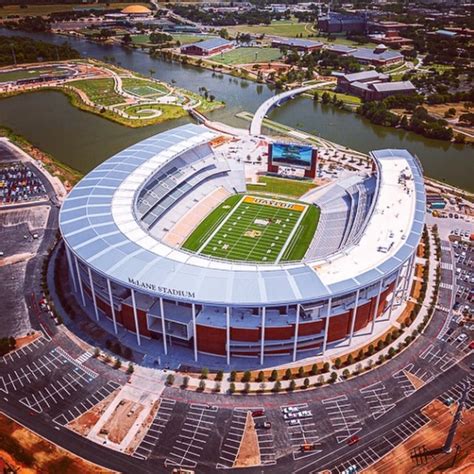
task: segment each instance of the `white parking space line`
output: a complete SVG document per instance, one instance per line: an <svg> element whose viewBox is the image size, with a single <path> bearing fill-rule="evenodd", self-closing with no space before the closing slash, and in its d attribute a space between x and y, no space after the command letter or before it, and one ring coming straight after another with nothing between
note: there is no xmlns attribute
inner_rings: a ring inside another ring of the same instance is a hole
<svg viewBox="0 0 474 474"><path fill-rule="evenodd" d="M59 415L53 419L54 422L61 425L65 425L67 424L87 411L95 405L104 399L115 390L121 386L112 380L103 386L93 395L87 398L77 406L74 407L66 412ZM44 387L53 399L53 395L49 392L50 387L59 397L63 398L62 392L57 390L55 386Z"/></svg>
<svg viewBox="0 0 474 474"><path fill-rule="evenodd" d="M46 340L43 336L41 336L29 344L13 351L1 357L0 358L0 364L7 364L15 361L23 357L32 353L35 349L39 349L42 345L43 346Z"/></svg>
<svg viewBox="0 0 474 474"><path fill-rule="evenodd" d="M217 412L217 407L209 407L206 405L196 404L192 404L187 412L184 424L190 427L191 436L186 435L183 428L181 431L171 451L165 460L165 467L175 466L180 467L195 468L200 457L203 447L200 443L206 443L208 437L211 431L210 429L203 429L203 427L210 428L203 423L209 423L211 418L213 423Z"/></svg>
<svg viewBox="0 0 474 474"><path fill-rule="evenodd" d="M359 390L365 399L372 413L372 417L376 420L385 414L396 406L392 398L389 394L385 386L382 382L377 382Z"/></svg>
<svg viewBox="0 0 474 474"><path fill-rule="evenodd" d="M342 395L337 397L321 400L328 414L329 420L334 429L336 436L337 443L342 443L362 430L362 425L355 411L349 403L346 395Z"/></svg>
<svg viewBox="0 0 474 474"><path fill-rule="evenodd" d="M216 466L217 469L229 468L233 467L235 460L237 456L244 430L247 415L247 411L237 409L233 409L229 430L223 440L220 450L220 456L219 461Z"/></svg>
<svg viewBox="0 0 474 474"><path fill-rule="evenodd" d="M176 401L170 399L162 398L160 401L160 405L158 410L152 423L151 423L148 431L136 449L132 456L141 459L145 460L151 455L152 451L157 445L162 434L172 414Z"/></svg>

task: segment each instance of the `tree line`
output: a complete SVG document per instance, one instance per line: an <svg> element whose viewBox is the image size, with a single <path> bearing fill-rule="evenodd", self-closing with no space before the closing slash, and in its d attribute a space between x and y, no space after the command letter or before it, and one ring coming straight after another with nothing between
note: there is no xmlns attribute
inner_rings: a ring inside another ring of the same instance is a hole
<svg viewBox="0 0 474 474"><path fill-rule="evenodd" d="M56 45L41 41L25 37L14 37L0 36L0 66L12 65L16 62L17 64L59 60L75 59L80 57L80 53L65 42L61 45Z"/></svg>

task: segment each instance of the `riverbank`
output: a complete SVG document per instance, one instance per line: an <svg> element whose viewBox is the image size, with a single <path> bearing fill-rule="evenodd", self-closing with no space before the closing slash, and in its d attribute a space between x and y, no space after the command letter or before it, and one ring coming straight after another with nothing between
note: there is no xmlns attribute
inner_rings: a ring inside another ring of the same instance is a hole
<svg viewBox="0 0 474 474"><path fill-rule="evenodd" d="M58 177L64 185L67 191L70 191L75 184L83 177L83 174L76 170L59 161L49 154L44 152L32 144L24 137L15 133L15 132L8 128L0 125L0 137L4 137L8 139L17 146L34 159L41 162L46 170L53 176Z"/></svg>
<svg viewBox="0 0 474 474"><path fill-rule="evenodd" d="M206 89L202 95L153 79L150 72L150 77L117 66L113 66L96 60L72 60L47 63L48 75L38 72L38 68L44 68L45 64L26 64L21 67L0 68L0 75L0 99L33 92L53 90L64 93L68 98L71 105L81 110L92 113L131 128L145 127L184 117L192 110L207 113L225 106L222 101L217 101L213 95L209 96ZM37 76L32 79L32 74Z"/></svg>

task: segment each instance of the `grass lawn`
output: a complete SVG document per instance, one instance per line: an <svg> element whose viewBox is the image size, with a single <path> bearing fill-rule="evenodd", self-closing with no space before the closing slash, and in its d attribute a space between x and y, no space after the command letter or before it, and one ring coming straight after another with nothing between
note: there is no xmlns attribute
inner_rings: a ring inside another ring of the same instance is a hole
<svg viewBox="0 0 474 474"><path fill-rule="evenodd" d="M260 184L247 184L247 190L254 192L262 192L275 195L283 195L298 198L317 185L310 181L301 181L293 179L278 178L266 176L262 176L258 179Z"/></svg>
<svg viewBox="0 0 474 474"><path fill-rule="evenodd" d="M169 91L164 86L155 82L144 79L128 78L122 78L123 89L128 92L136 95L145 97L154 96L160 96L167 93Z"/></svg>
<svg viewBox="0 0 474 474"><path fill-rule="evenodd" d="M328 92L330 95L332 100L333 95L335 94L338 100L341 100L346 103L353 105L360 105L362 102L360 98L356 96L346 94L342 93L338 93L331 89L317 89L320 98L321 100L321 97L324 92Z"/></svg>
<svg viewBox="0 0 474 474"><path fill-rule="evenodd" d="M0 72L0 82L17 81L15 80L30 78L34 78L38 77L43 74L58 74L64 71L53 68L47 67L39 68L32 69L20 69L12 71L4 72Z"/></svg>
<svg viewBox="0 0 474 474"><path fill-rule="evenodd" d="M186 115L187 113L182 107L174 105L164 104L154 104L148 105L136 105L125 107L122 110L130 115L139 117L145 119L149 117L153 118L153 113L149 110L158 110L163 113L158 117L157 116L157 121L163 121L170 120L182 117Z"/></svg>
<svg viewBox="0 0 474 474"><path fill-rule="evenodd" d="M212 61L227 65L252 63L263 62L269 62L274 61L282 57L281 51L277 48L240 47L225 53L217 55L209 59Z"/></svg>
<svg viewBox="0 0 474 474"><path fill-rule="evenodd" d="M21 8L20 5L4 5L0 10L0 17L5 17L9 15L30 16L46 15L57 12L64 12L76 9L96 9L105 10L122 9L129 5L137 5L134 3L115 3L95 5L91 5L89 6L79 2L74 4L62 4L40 5L30 5L26 8ZM142 5L146 6L148 5L145 1Z"/></svg>
<svg viewBox="0 0 474 474"><path fill-rule="evenodd" d="M232 196L211 213L191 235L182 247L197 251L205 255L239 261L278 262L284 257L294 258L295 253L292 249L298 249L303 256L313 236L307 237L310 231L316 228L318 213L309 210L313 207L306 204L240 195ZM302 222L306 221L305 226L300 230ZM300 236L306 236L305 240L300 240Z"/></svg>
<svg viewBox="0 0 474 474"><path fill-rule="evenodd" d="M443 73L450 70L454 69L454 66L441 64L424 64L423 67L423 69L433 69L437 72L439 73Z"/></svg>
<svg viewBox="0 0 474 474"><path fill-rule="evenodd" d="M140 34L138 35L134 35L132 36L132 40L133 44L150 44L149 35L144 34Z"/></svg>
<svg viewBox="0 0 474 474"><path fill-rule="evenodd" d="M282 256L281 261L292 261L301 260L304 256L314 236L320 217L320 209L315 206L309 206L304 216L291 241L286 250Z"/></svg>
<svg viewBox="0 0 474 474"><path fill-rule="evenodd" d="M236 35L238 32L243 33L274 35L286 37L295 37L301 34L305 37L315 33L309 29L309 25L306 30L306 23L299 23L295 20L293 21L284 20L280 21L274 21L269 25L241 25L226 27L230 34Z"/></svg>
<svg viewBox="0 0 474 474"><path fill-rule="evenodd" d="M124 102L124 98L118 94L115 93L114 88L114 81L110 78L105 78L101 79L83 80L70 82L70 84L86 93L90 100L99 105L110 105L119 104Z"/></svg>

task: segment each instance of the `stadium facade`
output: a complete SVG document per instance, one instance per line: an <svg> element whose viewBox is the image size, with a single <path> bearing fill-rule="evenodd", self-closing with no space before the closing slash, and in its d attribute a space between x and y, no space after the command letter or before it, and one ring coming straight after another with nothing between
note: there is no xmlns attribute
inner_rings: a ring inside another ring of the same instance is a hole
<svg viewBox="0 0 474 474"><path fill-rule="evenodd" d="M179 244L195 225L196 215L207 213L230 195L246 191L243 164L212 145L218 134L203 126L189 124L161 133L125 149L100 165L78 183L63 204L60 214L60 227L66 248L71 284L83 305L92 308L96 318L109 318L116 332L119 325L136 335L138 345L146 338L156 339L167 354L177 345L189 346L197 361L199 352L221 356L228 361L238 356L253 357L263 363L266 356L287 354L293 360L319 349L322 354L335 341L348 340L349 346L356 331L372 332L377 318L392 312L396 295L405 298L408 293L417 250L424 226L425 195L422 170L417 159L405 150L381 150L372 152L373 170L364 176L350 175L306 194L305 201L320 207L321 217L311 245L302 261L272 264L220 260L182 249Z"/></svg>

